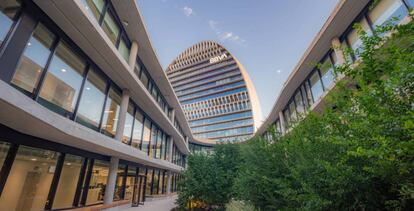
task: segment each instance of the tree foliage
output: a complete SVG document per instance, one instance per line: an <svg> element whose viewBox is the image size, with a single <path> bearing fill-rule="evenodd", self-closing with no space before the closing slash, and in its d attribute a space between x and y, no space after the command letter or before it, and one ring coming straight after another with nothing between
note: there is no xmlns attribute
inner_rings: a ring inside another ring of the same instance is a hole
<svg viewBox="0 0 414 211"><path fill-rule="evenodd" d="M344 74L347 79L341 80L326 98L326 110L320 114L309 113L286 135L278 136L275 132L271 141L259 138L242 145L218 146L215 156L195 155L189 157L189 167L184 176L184 191L180 192L180 200L197 199L209 204L223 205L233 197L252 204L259 210L414 210L414 52L414 24L395 27L388 26L378 28L373 35L367 36L361 31L364 50L356 53L360 60L357 66L347 63L334 69L339 75ZM385 36L390 30L395 32L391 37Z"/></svg>

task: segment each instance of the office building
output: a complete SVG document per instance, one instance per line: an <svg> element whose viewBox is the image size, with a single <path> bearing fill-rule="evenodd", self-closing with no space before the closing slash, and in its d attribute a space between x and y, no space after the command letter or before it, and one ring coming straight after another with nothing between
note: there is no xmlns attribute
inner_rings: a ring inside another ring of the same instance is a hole
<svg viewBox="0 0 414 211"><path fill-rule="evenodd" d="M167 74L173 88L180 102L196 140L206 143L231 142L238 142L246 140L251 137L260 123L261 114L258 99L253 85L246 71L237 59L226 49L221 45L212 41L203 41L192 46L183 52L171 63L167 69ZM192 149L203 148L202 146L193 145Z"/></svg>
<svg viewBox="0 0 414 211"><path fill-rule="evenodd" d="M186 166L186 156L190 153L188 144L193 138L183 112L151 45L136 1L96 0L67 0L63 1L43 0L1 0L0 5L0 200L0 210L50 210L92 206L98 209L119 206L137 206L150 198L176 191L181 172Z"/></svg>

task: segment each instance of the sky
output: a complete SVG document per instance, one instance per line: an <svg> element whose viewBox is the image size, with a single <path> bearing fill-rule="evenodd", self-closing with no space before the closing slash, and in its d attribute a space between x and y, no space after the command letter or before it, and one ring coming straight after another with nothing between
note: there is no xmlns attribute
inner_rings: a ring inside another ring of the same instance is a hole
<svg viewBox="0 0 414 211"><path fill-rule="evenodd" d="M337 4L338 0L137 0L151 41L164 70L179 54L189 47L203 40L212 40L221 44L235 56L246 69L252 80L258 94L264 121L271 110L286 80L302 56Z"/></svg>

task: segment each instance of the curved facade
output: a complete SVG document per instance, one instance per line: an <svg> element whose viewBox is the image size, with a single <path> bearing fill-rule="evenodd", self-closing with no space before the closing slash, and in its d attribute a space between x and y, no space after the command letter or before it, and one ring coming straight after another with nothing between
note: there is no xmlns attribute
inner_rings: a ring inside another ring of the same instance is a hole
<svg viewBox="0 0 414 211"><path fill-rule="evenodd" d="M194 45L183 52L170 64L166 72L170 82L181 104L183 110L186 116L195 138L203 142L212 143L229 141L234 142L243 141L251 137L260 123L261 114L258 99L253 85L246 71L237 59L226 49L218 43L211 41L204 41Z"/></svg>
<svg viewBox="0 0 414 211"><path fill-rule="evenodd" d="M93 206L96 210L118 206L139 206L148 198L176 191L181 171L186 167L186 156L190 153L188 144L193 138L183 112L151 45L136 1L96 0L92 1L80 0L55 1L50 0L0 0L0 168L0 210L53 210Z"/></svg>
<svg viewBox="0 0 414 211"><path fill-rule="evenodd" d="M358 65L358 58L352 54L347 59L342 49L359 50L362 42L353 26L355 24L359 22L368 35L378 26L382 25L391 20L393 24L403 24L410 21L409 12L414 6L414 0L382 0L377 2L373 5L375 1L365 0L340 0L334 10L301 59L292 72L279 95L269 115L263 124L258 130L255 136L262 136L266 137L270 127L282 135L290 131L295 123L309 111L322 112L325 106L324 102L324 98L329 91L334 88L337 80L345 80L343 75L334 76L333 71L334 66L346 62L350 62L354 65ZM319 67L314 66L319 63Z"/></svg>

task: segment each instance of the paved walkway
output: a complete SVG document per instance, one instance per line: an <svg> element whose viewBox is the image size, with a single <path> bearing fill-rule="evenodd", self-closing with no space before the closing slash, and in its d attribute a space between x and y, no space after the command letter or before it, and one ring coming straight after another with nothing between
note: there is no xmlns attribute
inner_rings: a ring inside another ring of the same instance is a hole
<svg viewBox="0 0 414 211"><path fill-rule="evenodd" d="M124 210L127 211L169 211L177 206L175 203L176 199L177 199L177 195L175 195L170 197L156 200L152 201L148 201L143 204L145 205L141 205L138 207L132 207Z"/></svg>

